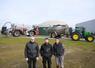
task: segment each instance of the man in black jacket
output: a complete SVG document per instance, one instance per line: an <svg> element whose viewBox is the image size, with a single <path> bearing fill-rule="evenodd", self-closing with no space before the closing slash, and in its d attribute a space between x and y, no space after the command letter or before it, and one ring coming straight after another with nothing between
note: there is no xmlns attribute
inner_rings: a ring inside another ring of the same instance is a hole
<svg viewBox="0 0 95 68"><path fill-rule="evenodd" d="M25 49L25 56L26 60L28 63L28 68L36 68L36 60L38 60L39 53L39 49L38 45L35 41L35 38L33 36L30 41L30 42L27 43Z"/></svg>
<svg viewBox="0 0 95 68"><path fill-rule="evenodd" d="M64 68L63 59L64 61L64 48L62 44L59 39L60 38L56 38L56 40L53 46L53 50L54 54L56 60L57 68Z"/></svg>
<svg viewBox="0 0 95 68"><path fill-rule="evenodd" d="M48 68L51 68L51 63L52 51L53 51L52 46L49 42L48 38L45 38L45 42L46 43L42 44L40 51L43 61L42 60L43 64L43 68L46 68L46 63L48 63Z"/></svg>

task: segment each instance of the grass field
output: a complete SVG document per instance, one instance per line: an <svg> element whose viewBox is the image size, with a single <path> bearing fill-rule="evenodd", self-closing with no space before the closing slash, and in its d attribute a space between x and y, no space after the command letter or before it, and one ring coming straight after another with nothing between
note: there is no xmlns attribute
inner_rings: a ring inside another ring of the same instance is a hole
<svg viewBox="0 0 95 68"><path fill-rule="evenodd" d="M94 42L92 43L87 42L83 41L77 41L77 42L69 40L63 40L65 39L61 40L64 45L65 49L65 58L64 62L65 68L95 68L95 44ZM24 49L26 42L27 42L31 39L27 38L5 38L1 37L0 40L0 68L27 68L27 64L24 57ZM54 57L53 55L52 60L52 68L56 68ZM41 59L37 62L38 68L42 68L42 66ZM39 44L39 46L42 44L43 40L42 38L38 38L37 41ZM52 43L53 45L54 41L53 38L52 40L51 38L50 43Z"/></svg>

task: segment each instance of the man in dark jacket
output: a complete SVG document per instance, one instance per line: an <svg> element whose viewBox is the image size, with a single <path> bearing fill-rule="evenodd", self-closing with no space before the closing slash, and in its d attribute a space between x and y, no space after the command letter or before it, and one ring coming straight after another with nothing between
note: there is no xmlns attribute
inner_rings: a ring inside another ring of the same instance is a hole
<svg viewBox="0 0 95 68"><path fill-rule="evenodd" d="M60 38L56 38L56 40L53 46L53 50L54 54L56 60L57 68L64 68L63 62L64 58L64 48L62 44L59 39Z"/></svg>
<svg viewBox="0 0 95 68"><path fill-rule="evenodd" d="M48 38L45 38L45 42L46 43L42 44L40 51L43 61L42 60L43 64L43 68L46 68L46 63L48 63L48 68L51 68L51 63L52 51L53 51L52 46L49 42Z"/></svg>
<svg viewBox="0 0 95 68"><path fill-rule="evenodd" d="M25 49L25 56L26 60L28 63L28 68L36 68L36 60L38 60L39 53L39 49L38 45L35 41L35 38L33 36L30 41L30 42L27 43Z"/></svg>

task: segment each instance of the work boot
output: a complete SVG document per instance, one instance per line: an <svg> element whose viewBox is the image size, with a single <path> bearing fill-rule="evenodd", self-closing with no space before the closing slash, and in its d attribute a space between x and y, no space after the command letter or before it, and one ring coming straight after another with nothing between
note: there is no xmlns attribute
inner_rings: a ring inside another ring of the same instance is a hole
<svg viewBox="0 0 95 68"><path fill-rule="evenodd" d="M65 67L60 67L63 68Z"/></svg>
<svg viewBox="0 0 95 68"><path fill-rule="evenodd" d="M58 68L59 68L59 66L55 67Z"/></svg>

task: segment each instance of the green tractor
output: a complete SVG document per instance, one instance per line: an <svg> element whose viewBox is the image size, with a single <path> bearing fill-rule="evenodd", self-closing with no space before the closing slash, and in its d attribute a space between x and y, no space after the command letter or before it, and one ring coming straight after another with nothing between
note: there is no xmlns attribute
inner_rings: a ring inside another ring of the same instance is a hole
<svg viewBox="0 0 95 68"><path fill-rule="evenodd" d="M89 42L93 42L94 41L94 37L91 32L86 32L84 27L75 27L75 31L71 33L71 39L75 41L79 41L82 37L83 38L87 41Z"/></svg>

